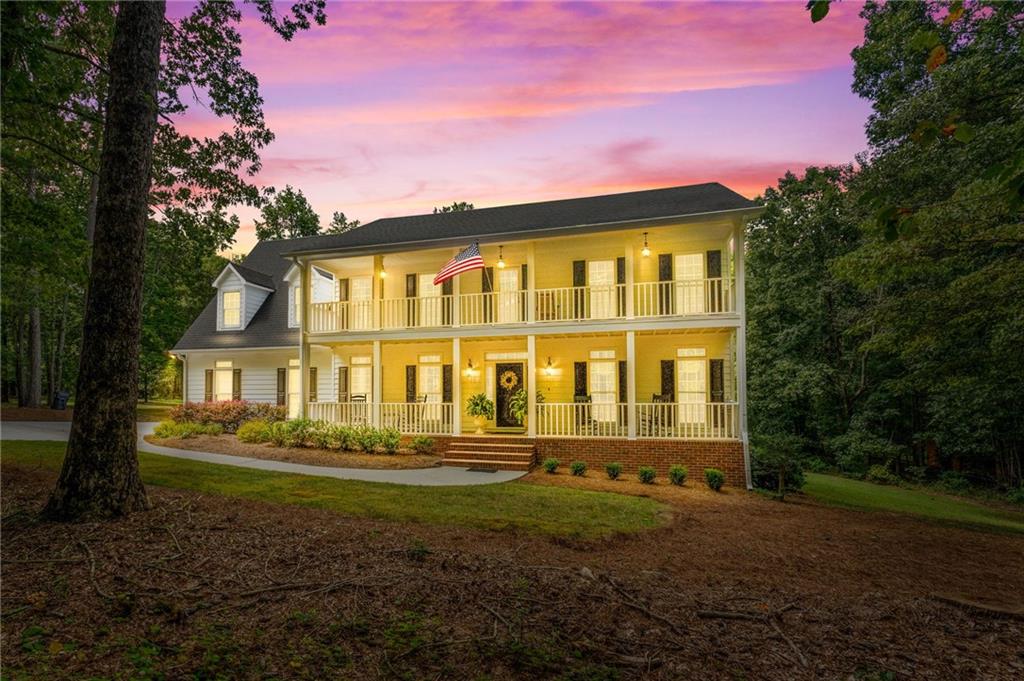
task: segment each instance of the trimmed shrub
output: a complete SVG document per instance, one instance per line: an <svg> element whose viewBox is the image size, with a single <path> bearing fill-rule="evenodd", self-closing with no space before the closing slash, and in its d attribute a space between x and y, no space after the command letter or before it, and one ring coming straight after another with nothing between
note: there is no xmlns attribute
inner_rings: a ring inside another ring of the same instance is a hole
<svg viewBox="0 0 1024 681"><path fill-rule="evenodd" d="M669 467L668 472L669 482L674 485L679 486L684 485L688 475L688 470L686 466L676 464Z"/></svg>
<svg viewBox="0 0 1024 681"><path fill-rule="evenodd" d="M544 460L542 465L546 472L550 474L554 474L559 466L561 462L556 458L548 458Z"/></svg>
<svg viewBox="0 0 1024 681"><path fill-rule="evenodd" d="M269 423L261 419L253 419L242 424L237 428L236 435L239 441L249 443L262 443L270 441L271 436Z"/></svg>
<svg viewBox="0 0 1024 681"><path fill-rule="evenodd" d="M382 428L378 433L378 446L387 454L396 454L399 448L401 441L401 434L399 430L395 428Z"/></svg>
<svg viewBox="0 0 1024 681"><path fill-rule="evenodd" d="M186 439L201 435L219 435L223 433L223 428L217 424L204 424L192 422L185 422L179 423L172 421L166 420L159 423L156 427L153 434L156 438L163 439Z"/></svg>
<svg viewBox="0 0 1024 681"><path fill-rule="evenodd" d="M939 485L945 490L954 494L961 494L967 492L970 486L969 480L960 473L956 471L944 471L939 478Z"/></svg>
<svg viewBox="0 0 1024 681"><path fill-rule="evenodd" d="M706 468L704 471L705 480L708 487L714 491L718 492L724 484L726 479L724 474L721 470L713 468Z"/></svg>
<svg viewBox="0 0 1024 681"><path fill-rule="evenodd" d="M612 462L605 466L606 473L609 479L613 480L617 480L622 472L623 468L622 464L617 462Z"/></svg>
<svg viewBox="0 0 1024 681"><path fill-rule="evenodd" d="M435 442L431 437L421 435L412 439L410 447L415 453L423 455L433 453Z"/></svg>
<svg viewBox="0 0 1024 681"><path fill-rule="evenodd" d="M313 421L306 419L295 419L290 421L276 422L270 425L270 440L276 447L307 447L312 434L316 427Z"/></svg>
<svg viewBox="0 0 1024 681"><path fill-rule="evenodd" d="M898 485L900 482L899 478L889 471L888 467L876 464L870 466L865 476L865 480L876 484L887 485Z"/></svg>
<svg viewBox="0 0 1024 681"><path fill-rule="evenodd" d="M654 468L649 466L642 466L638 468L638 478L641 483L646 484L654 484L656 477L656 472Z"/></svg>
<svg viewBox="0 0 1024 681"><path fill-rule="evenodd" d="M187 402L172 409L170 415L171 420L178 423L193 422L203 424L220 424L225 432L234 433L242 423L256 419L272 422L284 421L287 417L287 407L264 403L241 401L222 401L218 402Z"/></svg>
<svg viewBox="0 0 1024 681"><path fill-rule="evenodd" d="M330 449L333 441L333 433L334 425L323 421L314 421L308 432L306 444L312 448L321 449Z"/></svg>
<svg viewBox="0 0 1024 681"><path fill-rule="evenodd" d="M581 477L585 476L587 469L587 463L580 461L575 461L570 464L570 471L573 476Z"/></svg>

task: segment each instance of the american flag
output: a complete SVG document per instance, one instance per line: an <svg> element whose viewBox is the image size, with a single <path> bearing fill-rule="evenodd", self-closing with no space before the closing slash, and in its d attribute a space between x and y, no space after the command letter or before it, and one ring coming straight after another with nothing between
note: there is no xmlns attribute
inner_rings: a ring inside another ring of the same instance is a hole
<svg viewBox="0 0 1024 681"><path fill-rule="evenodd" d="M433 284L437 285L461 273L477 269L483 269L485 266L477 243L474 243L469 246L458 253L458 254L442 267L433 280Z"/></svg>

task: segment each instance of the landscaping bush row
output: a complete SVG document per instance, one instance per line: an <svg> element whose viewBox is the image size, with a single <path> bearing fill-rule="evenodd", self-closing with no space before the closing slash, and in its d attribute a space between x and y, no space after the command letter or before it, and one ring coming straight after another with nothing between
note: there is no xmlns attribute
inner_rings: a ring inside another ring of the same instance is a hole
<svg viewBox="0 0 1024 681"><path fill-rule="evenodd" d="M725 482L725 475L721 470L707 467L704 471L706 484L714 491L719 491ZM670 466L668 471L669 483L678 486L684 485L688 477L688 470L686 466L675 464ZM654 484L657 476L655 468L648 466L642 466L638 468L637 475L639 482L646 484ZM623 464L616 462L606 464L605 469L608 479L615 480L619 479L623 469ZM552 457L545 459L542 463L544 470L550 474L555 474L562 463L559 459ZM573 476L585 477L587 469L587 463L580 461L575 461L570 464L570 471Z"/></svg>
<svg viewBox="0 0 1024 681"><path fill-rule="evenodd" d="M258 402L238 401L220 401L216 402L187 402L172 409L170 419L176 423L219 424L227 433L235 433L243 423L257 419L268 422L281 422L287 418L287 407Z"/></svg>
<svg viewBox="0 0 1024 681"><path fill-rule="evenodd" d="M185 422L179 423L172 421L166 420L159 423L154 430L154 436L161 439L186 439L202 435L218 435L222 434L224 429L221 425L215 423L205 424L193 422Z"/></svg>
<svg viewBox="0 0 1024 681"><path fill-rule="evenodd" d="M250 443L269 443L279 447L305 447L340 451L396 454L400 447L402 434L395 428L375 428L367 425L359 426L348 426L306 419L297 419L280 422L269 422L258 419L246 422L238 429L237 436L240 441ZM434 442L430 437L420 436L413 439L410 446L416 453L427 454L433 451Z"/></svg>

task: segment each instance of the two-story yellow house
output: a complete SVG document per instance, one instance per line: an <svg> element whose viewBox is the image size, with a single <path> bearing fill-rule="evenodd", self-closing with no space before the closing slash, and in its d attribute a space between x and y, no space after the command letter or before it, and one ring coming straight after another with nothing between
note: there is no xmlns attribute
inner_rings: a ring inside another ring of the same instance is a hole
<svg viewBox="0 0 1024 681"><path fill-rule="evenodd" d="M744 224L761 208L722 185L713 183L610 195L376 220L347 233L259 243L241 265L228 265L214 283L217 294L174 349L185 361L185 398L190 401L242 399L286 404L291 415L348 423L396 427L408 435L431 435L446 451L450 465L520 467L547 455L599 465L615 460L628 466L685 464L696 470L713 465L726 471L732 485L749 479L745 399ZM476 242L486 265L434 286L434 275L458 253ZM480 393L494 402L495 412L481 437L466 410L467 400Z"/></svg>

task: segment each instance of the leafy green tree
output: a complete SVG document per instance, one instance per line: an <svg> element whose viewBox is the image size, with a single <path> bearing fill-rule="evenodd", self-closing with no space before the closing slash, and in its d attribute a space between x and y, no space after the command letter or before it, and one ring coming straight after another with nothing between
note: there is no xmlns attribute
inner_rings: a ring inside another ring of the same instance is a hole
<svg viewBox="0 0 1024 681"><path fill-rule="evenodd" d="M262 208L261 215L262 219L255 222L256 236L260 240L284 239L318 235L321 230L318 216L302 192L287 185L281 192L275 192Z"/></svg>
<svg viewBox="0 0 1024 681"><path fill-rule="evenodd" d="M340 234L359 227L361 223L359 220L347 220L345 213L337 211L333 213L332 219L325 233Z"/></svg>
<svg viewBox="0 0 1024 681"><path fill-rule="evenodd" d="M433 208L433 214L446 213L461 212L473 210L474 204L463 201L459 201L457 202L453 202L452 204Z"/></svg>

